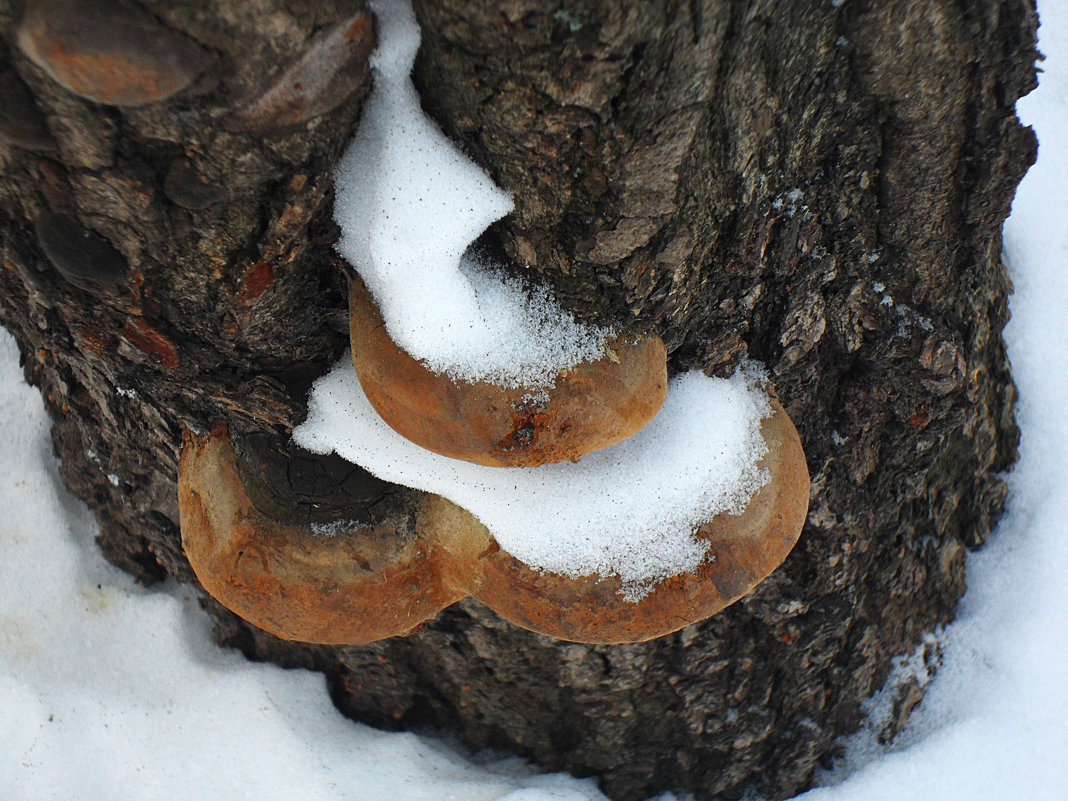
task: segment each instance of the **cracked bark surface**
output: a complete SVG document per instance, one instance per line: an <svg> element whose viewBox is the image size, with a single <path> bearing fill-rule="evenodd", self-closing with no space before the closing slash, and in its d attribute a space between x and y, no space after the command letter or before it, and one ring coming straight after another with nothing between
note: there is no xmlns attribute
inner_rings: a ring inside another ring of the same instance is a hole
<svg viewBox="0 0 1068 801"><path fill-rule="evenodd" d="M778 798L801 790L836 753L834 738L856 727L859 703L882 684L891 659L948 619L965 587L964 550L982 545L1000 511L1006 490L997 475L1015 460L1014 393L1001 338L1009 286L1000 258L1000 231L1018 181L1034 157L1034 139L1015 119L1013 105L1034 83L1035 9L1019 0L766 3L754 0L641 3L416 2L424 40L414 75L428 112L516 198L516 212L490 232L518 266L553 283L564 302L585 317L655 330L668 345L671 368L726 372L744 356L764 361L804 444L814 484L808 522L795 552L754 593L712 619L641 646L583 646L530 635L469 600L448 609L419 633L363 647L310 646L276 640L204 598L222 641L257 659L322 670L340 709L358 719L386 727L447 726L470 745L515 750L550 768L597 775L610 797L635 800L661 789L737 798L748 787ZM100 519L102 552L146 584L170 576L196 582L180 546L176 497L177 453L182 433L227 420L258 504L300 520L402 520L419 493L375 481L340 461L307 461L287 447L288 432L304 416L307 389L346 346L345 276L332 251L330 170L357 126L373 32L361 3L266 0L196 4L108 0L82 21L78 48L144 67L145 53L124 52L101 19L132 19L152 39L194 53L174 94L129 106L129 87L104 86L92 97L40 53L53 52L19 34L37 3L0 0L0 319L19 341L27 377L46 397L63 478ZM87 4L64 0L75 18Z"/></svg>

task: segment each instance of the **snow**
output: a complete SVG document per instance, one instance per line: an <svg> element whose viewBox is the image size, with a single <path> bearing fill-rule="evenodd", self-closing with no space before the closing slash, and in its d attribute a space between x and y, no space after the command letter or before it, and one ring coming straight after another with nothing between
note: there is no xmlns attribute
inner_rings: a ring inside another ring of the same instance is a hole
<svg viewBox="0 0 1068 801"><path fill-rule="evenodd" d="M586 455L581 460L529 468L486 467L441 456L414 445L382 421L362 391L349 357L344 357L333 370L317 382L310 399L308 420L294 431L294 441L313 452L335 452L384 479L443 495L480 518L504 550L532 567L574 577L592 574L621 576L625 596L636 601L658 580L699 567L708 545L694 539L692 529L718 512L741 513L753 492L765 483L768 475L756 464L768 451L760 432L760 420L771 411L757 371L741 370L730 380L690 372L672 379L662 411L642 431L620 443Z"/></svg>
<svg viewBox="0 0 1068 801"><path fill-rule="evenodd" d="M696 527L719 512L741 513L753 492L768 480L756 463L767 452L758 428L771 409L760 381L747 370L731 381L693 374L671 381L663 410L647 428L625 442L584 457L579 463L506 470L454 461L414 446L390 429L370 407L347 355L312 391L307 422L293 433L296 442L317 453L335 452L384 479L445 496L478 517L505 551L533 568L573 577L619 575L623 597L637 602L656 582L700 566L709 547L692 536ZM419 29L407 0L380 0L373 6L379 17L380 44L372 59L376 82L356 136L335 176L342 238L339 249L359 271L377 301L392 338L429 367L460 378L544 389L561 369L602 357L609 330L583 326L557 305L546 288L525 294L517 280L500 279L498 271L466 252L475 236L512 207L505 194L449 141L423 113L409 75L419 43ZM787 197L795 205L802 195L795 189Z"/></svg>
<svg viewBox="0 0 1068 801"><path fill-rule="evenodd" d="M139 587L125 574L105 563L94 543L96 525L87 509L61 488L40 395L22 382L14 339L0 331L0 546L0 795L6 801L175 801L236 798L288 801L294 798L369 801L482 800L574 801L603 798L591 784L562 776L537 776L519 760L494 758L473 761L447 742L405 734L383 733L345 720L331 704L321 674L250 663L236 652L215 647L207 620L190 591L170 583L158 590Z"/></svg>
<svg viewBox="0 0 1068 801"><path fill-rule="evenodd" d="M85 509L60 489L40 397L22 383L13 341L0 337L0 644L0 792L5 801L140 801L230 798L419 801L604 801L592 782L555 774L535 777L521 760L467 757L439 739L377 732L342 719L329 703L321 676L255 664L213 646L205 618L188 592L172 585L148 591L104 563L93 543L95 526ZM909 727L890 750L876 746L871 731L850 740L848 762L802 798L808 801L1063 801L1068 795L1068 589L1063 577L1068 574L1068 425L1060 407L1068 374L1068 231L1062 215L1068 174L1068 10L1060 0L1046 0L1042 12L1041 48L1048 56L1040 90L1019 104L1021 117L1038 128L1041 158L1021 187L1004 239L1016 290L1007 337L1020 394L1021 460L1010 477L1009 510L986 548L968 557L969 587L956 621L941 634L942 663Z"/></svg>
<svg viewBox="0 0 1068 801"><path fill-rule="evenodd" d="M1063 801L1068 795L1068 569L1068 424L1060 404L1068 394L1068 231L1064 221L1064 189L1068 184L1068 6L1058 0L1040 2L1040 50L1047 56L1038 90L1017 104L1022 121L1035 127L1040 143L1039 161L1022 182L1005 228L1005 251L1015 289L1011 302L1012 317L1005 334L1020 399L1016 411L1022 434L1019 463L1007 477L1011 491L1007 512L987 546L967 558L969 588L958 610L958 619L942 633L943 660L908 728L890 750L879 747L871 730L851 740L847 762L824 780L831 785L803 794L804 801L837 801L1017 799Z"/></svg>
<svg viewBox="0 0 1068 801"><path fill-rule="evenodd" d="M553 376L565 368L602 357L610 329L583 324L559 306L546 288L525 295L518 280L501 278L499 268L480 261L467 247L490 225L512 209L512 199L454 145L422 111L416 90L408 77L421 37L409 2L382 0L372 3L378 23L379 44L371 59L375 86L365 105L357 134L335 173L336 198L335 217L343 232L337 249L357 269L378 305L392 340L433 370L468 380L485 380L509 386L551 387Z"/></svg>

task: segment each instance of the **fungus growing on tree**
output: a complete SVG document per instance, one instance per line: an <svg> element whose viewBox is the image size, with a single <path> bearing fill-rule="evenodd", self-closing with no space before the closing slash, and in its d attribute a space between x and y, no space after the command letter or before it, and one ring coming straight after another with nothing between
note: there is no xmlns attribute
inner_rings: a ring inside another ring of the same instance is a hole
<svg viewBox="0 0 1068 801"><path fill-rule="evenodd" d="M101 235L86 228L69 216L50 212L42 212L35 223L35 231L42 250L57 270L70 282L79 285L89 282L104 284L116 283L125 279L128 273L128 266L122 255Z"/></svg>
<svg viewBox="0 0 1068 801"><path fill-rule="evenodd" d="M350 16L315 34L302 54L273 80L263 93L239 110L227 123L227 127L236 130L242 129L261 134L302 124L331 110L355 95L360 96L366 92L367 74L367 55L375 41L370 12L360 8Z"/></svg>
<svg viewBox="0 0 1068 801"><path fill-rule="evenodd" d="M406 633L467 593L445 582L452 571L443 569L449 555L412 530L405 513L366 524L343 521L327 528L306 521L286 520L258 508L239 469L226 425L217 425L208 436L184 435L180 458L178 484L183 548L203 587L219 602L253 624L284 639L333 644L362 643Z"/></svg>
<svg viewBox="0 0 1068 801"><path fill-rule="evenodd" d="M353 362L363 390L376 411L391 427L407 439L438 454L481 464L508 467L533 466L578 458L587 453L626 439L647 424L662 406L667 386L666 352L663 342L656 335L615 337L605 344L605 356L562 370L548 386L513 386L486 381L468 381L429 369L397 345L387 333L380 314L362 281L357 276L351 282L349 314Z"/></svg>
<svg viewBox="0 0 1068 801"><path fill-rule="evenodd" d="M164 25L151 14L136 5L115 0L51 0L45 2L29 1L15 34L18 46L29 59L59 84L71 92L97 102L116 106L133 107L164 101L189 87L211 63L212 56L192 40Z"/></svg>
<svg viewBox="0 0 1068 801"><path fill-rule="evenodd" d="M707 547L705 558L694 568L662 580L638 598L629 598L618 576L570 576L534 569L504 550L474 516L440 496L425 494L419 500L413 522L406 514L365 524L347 522L322 527L304 520L280 520L275 511L261 509L240 470L226 426L218 425L208 436L185 435L179 467L179 498L183 547L204 589L230 610L279 637L317 643L356 644L405 634L468 594L519 626L558 638L587 643L638 642L662 636L710 616L741 597L779 565L796 541L807 511L808 475L796 430L776 401L773 412L760 426L768 449L759 466L771 476L749 501L741 514L719 513L696 528L695 539Z"/></svg>
<svg viewBox="0 0 1068 801"><path fill-rule="evenodd" d="M755 492L739 515L722 512L701 523L694 532L694 540L708 549L699 565L661 580L635 599L617 575L570 577L534 569L501 549L486 555L480 561L480 584L474 596L501 616L522 627L565 640L604 644L638 642L662 636L711 616L748 593L782 563L798 539L808 508L809 476L799 438L791 421L777 401L773 401L773 413L764 420L760 430L769 450L758 466L768 474L768 482Z"/></svg>
<svg viewBox="0 0 1068 801"><path fill-rule="evenodd" d="M490 467L441 456L410 442L385 423L370 404L351 365L345 359L316 383L310 400L308 421L294 431L294 442L314 453L336 453L385 480L443 496L478 519L492 539L480 553L478 572L482 579L470 594L520 625L573 640L603 642L647 639L704 618L745 594L783 560L798 537L808 509L808 473L799 440L790 419L755 371L741 371L730 379L711 378L695 372L672 378L662 410L648 426L626 440L572 461L527 468ZM449 532L434 534L448 548Z"/></svg>
<svg viewBox="0 0 1068 801"><path fill-rule="evenodd" d="M355 140L338 169L336 215L343 231L338 250L357 268L349 298L352 355L315 383L307 421L294 431L294 443L316 454L336 453L382 480L424 491L413 523L356 525L327 537L306 521L284 522L258 506L234 462L225 430L185 440L180 467L180 500L184 547L205 588L232 610L280 636L322 642L363 642L406 632L461 597L472 596L518 625L563 639L595 643L635 642L658 637L709 616L741 597L781 563L796 541L807 513L809 478L798 434L758 368L745 364L730 380L687 372L667 381L666 348L657 336L633 336L578 322L544 289L527 289L481 261L469 244L511 207L511 201L423 115L408 75L420 38L409 6L373 4L379 19L379 47L372 59L376 82Z"/></svg>

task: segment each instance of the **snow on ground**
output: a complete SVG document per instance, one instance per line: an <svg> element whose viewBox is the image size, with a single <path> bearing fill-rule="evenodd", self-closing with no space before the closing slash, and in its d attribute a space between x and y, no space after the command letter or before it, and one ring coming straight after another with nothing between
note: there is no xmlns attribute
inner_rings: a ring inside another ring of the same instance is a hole
<svg viewBox="0 0 1068 801"><path fill-rule="evenodd" d="M94 525L87 511L59 489L40 398L21 383L13 342L4 334L0 339L0 634L0 794L2 801L131 801L235 798L284 799L587 801L603 798L590 782L558 775L534 776L520 760L471 760L436 739L380 733L344 720L331 708L320 676L248 663L235 653L214 648L204 617L184 589L144 590L103 562L93 545ZM1059 0L1042 3L1041 47L1049 56L1039 92L1019 104L1022 118L1037 127L1042 147L1039 163L1024 182L1006 230L1006 248L1016 288L1008 337L1020 397L1021 461L1009 479L1012 492L1008 512L988 546L968 558L970 585L956 622L944 632L945 659L909 729L890 751L873 748L871 737L853 738L849 763L804 797L808 801L1064 801L1068 796L1068 515L1068 425L1058 405L1068 392L1068 228L1064 221L1064 187L1068 185L1068 8Z"/></svg>

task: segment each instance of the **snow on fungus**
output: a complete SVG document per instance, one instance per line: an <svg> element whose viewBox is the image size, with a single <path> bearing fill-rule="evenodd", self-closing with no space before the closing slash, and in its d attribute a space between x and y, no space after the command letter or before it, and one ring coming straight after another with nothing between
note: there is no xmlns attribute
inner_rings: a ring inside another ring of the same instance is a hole
<svg viewBox="0 0 1068 801"><path fill-rule="evenodd" d="M612 330L575 321L544 288L525 294L498 269L468 254L469 246L491 225L513 209L512 198L454 144L424 112L409 76L421 35L409 2L376 2L372 4L378 25L378 45L371 57L374 86L363 107L355 137L335 170L335 218L342 231L337 250L356 270L376 303L392 341L429 369L470 383L479 380L511 387L548 385L561 370L601 357Z"/></svg>
<svg viewBox="0 0 1068 801"><path fill-rule="evenodd" d="M744 505L742 513L720 512L696 526L692 540L704 553L697 565L641 587L628 586L618 575L594 573L576 578L533 568L501 549L488 552L481 560L481 583L473 596L511 622L528 629L562 639L588 643L614 644L644 641L663 636L710 617L748 593L782 563L795 544L807 515L810 477L796 429L777 400L772 400L772 413L760 426L768 450L758 466L769 478Z"/></svg>
<svg viewBox="0 0 1068 801"><path fill-rule="evenodd" d="M499 469L444 457L415 445L388 426L373 409L348 361L344 359L313 388L307 421L294 431L294 442L315 453L334 452L381 478L442 496L485 526L484 547L471 547L469 594L516 624L545 634L581 642L634 642L661 636L711 615L744 595L783 561L798 538L807 513L809 479L805 459L795 427L755 370L745 368L728 380L690 373L673 378L661 413L638 434L579 460L528 468ZM456 534L444 527L430 533L441 546L452 553Z"/></svg>
<svg viewBox="0 0 1068 801"><path fill-rule="evenodd" d="M546 286L529 290L470 253L470 243L512 208L512 200L425 115L409 76L421 35L408 2L377 2L378 46L371 58L375 86L365 105L357 133L335 173L336 197L335 216L343 232L337 249L358 272L350 296L350 327L355 368L373 405L393 428L421 446L450 457L503 467L530 466L572 459L632 435L656 415L667 387L666 350L657 336L616 336L612 329L580 323L559 305Z"/></svg>
<svg viewBox="0 0 1068 801"><path fill-rule="evenodd" d="M371 59L376 81L357 133L336 174L339 250L357 269L349 297L352 354L314 385L307 421L294 431L294 443L318 454L334 452L380 479L426 491L414 501L414 515L399 514L393 523L339 525L293 521L249 490L223 426L206 438L187 435L181 452L179 486L183 545L204 587L231 610L278 636L314 642L357 643L405 633L459 598L472 596L517 625L560 638L594 644L646 641L706 618L741 597L779 565L797 540L807 512L809 476L797 432L758 370L744 366L729 380L689 372L667 382L665 346L656 336L630 336L579 323L555 303L547 289L525 290L472 257L469 244L511 208L511 199L453 145L423 113L409 75L420 34L408 2L371 2L379 24L379 45Z"/></svg>
<svg viewBox="0 0 1068 801"><path fill-rule="evenodd" d="M353 362L363 390L374 409L393 429L410 441L437 454L489 466L526 467L576 459L585 454L626 439L650 422L662 405L667 388L666 349L658 336L617 336L606 343L604 356L563 370L547 386L511 386L484 380L468 381L430 370L397 345L389 336L374 302L360 278L353 278L350 290L350 326Z"/></svg>
<svg viewBox="0 0 1068 801"><path fill-rule="evenodd" d="M586 643L625 643L653 639L708 617L744 595L780 564L795 543L807 510L808 477L797 434L778 402L771 400L772 413L760 423L767 450L757 467L769 477L738 514L720 512L698 526L694 538L705 554L693 568L660 580L636 596L618 575L567 575L533 568L502 548L478 518L440 495L424 494L416 502L414 524L405 525L408 515L370 525L323 526L282 520L260 507L241 472L227 428L221 423L207 436L185 434L179 465L179 502L183 548L203 587L219 602L254 625L284 639L327 644L359 644L408 633L454 602L470 595L519 626L557 638Z"/></svg>

